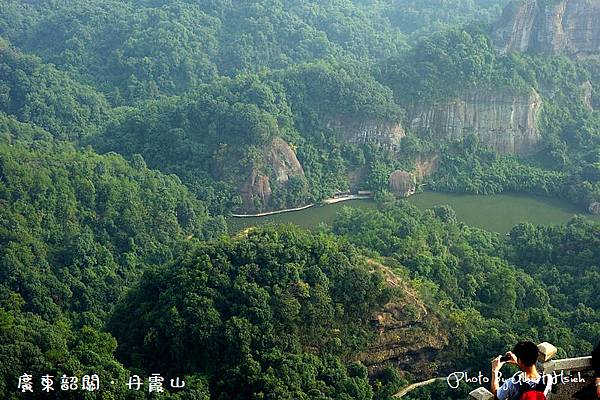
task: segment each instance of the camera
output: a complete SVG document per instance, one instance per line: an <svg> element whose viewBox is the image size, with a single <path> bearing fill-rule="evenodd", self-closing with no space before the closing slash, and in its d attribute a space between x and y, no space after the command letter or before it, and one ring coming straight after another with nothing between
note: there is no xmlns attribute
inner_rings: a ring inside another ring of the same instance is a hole
<svg viewBox="0 0 600 400"><path fill-rule="evenodd" d="M500 361L502 362L506 362L512 359L511 358L508 354L507 354L500 356Z"/></svg>

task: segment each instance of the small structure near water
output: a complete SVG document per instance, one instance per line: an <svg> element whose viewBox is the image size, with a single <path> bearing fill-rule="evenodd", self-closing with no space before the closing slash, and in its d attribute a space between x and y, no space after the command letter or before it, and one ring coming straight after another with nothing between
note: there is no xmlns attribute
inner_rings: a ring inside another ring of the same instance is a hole
<svg viewBox="0 0 600 400"><path fill-rule="evenodd" d="M591 214L596 215L600 215L600 202L594 202L590 204L588 210Z"/></svg>
<svg viewBox="0 0 600 400"><path fill-rule="evenodd" d="M335 192L332 198L334 198L334 199L343 197L348 196L352 194L352 192L348 190L344 191L339 190Z"/></svg>

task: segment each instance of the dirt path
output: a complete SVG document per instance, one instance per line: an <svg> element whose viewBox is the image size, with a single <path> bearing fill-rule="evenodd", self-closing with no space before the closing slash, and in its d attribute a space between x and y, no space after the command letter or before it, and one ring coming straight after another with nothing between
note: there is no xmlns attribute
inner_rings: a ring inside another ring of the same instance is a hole
<svg viewBox="0 0 600 400"><path fill-rule="evenodd" d="M299 211L307 209L315 206L315 203L303 206L294 208L279 210L254 214L233 214L230 216L237 218L245 218L260 217L285 213ZM350 195L342 197L332 198L323 200L322 203L328 205L350 200L358 200L371 199L373 196L365 195Z"/></svg>

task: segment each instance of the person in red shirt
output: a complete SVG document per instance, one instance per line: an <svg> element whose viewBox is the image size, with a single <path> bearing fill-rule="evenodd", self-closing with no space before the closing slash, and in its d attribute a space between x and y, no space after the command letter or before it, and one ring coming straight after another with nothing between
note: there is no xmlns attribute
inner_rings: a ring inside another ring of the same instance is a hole
<svg viewBox="0 0 600 400"><path fill-rule="evenodd" d="M502 355L492 361L492 375L491 390L497 400L519 400L525 398L546 399L552 387L553 381L552 376L548 374L544 375L537 372L536 363L538 356L538 347L532 342L520 342L516 344L512 352L506 353L507 361L503 361ZM499 385L500 369L505 363L514 364L518 366L520 371L513 375L513 377L505 381L503 385Z"/></svg>

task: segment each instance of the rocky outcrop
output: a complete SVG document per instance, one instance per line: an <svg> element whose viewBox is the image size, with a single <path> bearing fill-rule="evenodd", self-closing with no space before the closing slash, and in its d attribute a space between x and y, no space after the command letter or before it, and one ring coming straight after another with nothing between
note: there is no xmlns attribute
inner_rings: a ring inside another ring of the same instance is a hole
<svg viewBox="0 0 600 400"><path fill-rule="evenodd" d="M290 177L302 175L304 177L304 171L293 150L282 138L275 138L269 150L268 164L272 170L274 179L279 183L287 183Z"/></svg>
<svg viewBox="0 0 600 400"><path fill-rule="evenodd" d="M244 211L255 212L253 211L269 209L271 200L272 190L272 185L276 184L280 186L285 186L292 177L300 176L304 178L304 171L293 150L282 138L275 138L267 149L265 149L264 158L258 160L252 168L247 179L241 184L240 191L242 198Z"/></svg>
<svg viewBox="0 0 600 400"><path fill-rule="evenodd" d="M495 23L492 36L495 46L502 52L526 51L529 47L532 40L531 38L537 14L539 11L536 0L523 1L517 0L509 3L505 8L500 19Z"/></svg>
<svg viewBox="0 0 600 400"><path fill-rule="evenodd" d="M269 204L270 202L272 191L270 184L270 180L268 176L254 169L253 169L247 181L242 186L240 191L242 198L244 211L245 210L255 211L256 209Z"/></svg>
<svg viewBox="0 0 600 400"><path fill-rule="evenodd" d="M529 51L549 54L584 55L600 51L600 2L593 0L559 0L555 1L541 0L513 0L505 9L499 20L495 23L492 36L495 45L502 52L522 52Z"/></svg>
<svg viewBox="0 0 600 400"><path fill-rule="evenodd" d="M341 140L354 144L362 144L371 143L383 148L393 151L398 150L401 141L406 135L404 130L400 123L393 123L388 121L378 120L361 120L345 117L347 118L338 118L328 123L328 128L334 130Z"/></svg>
<svg viewBox="0 0 600 400"><path fill-rule="evenodd" d="M424 378L430 377L438 373L439 369L443 367L440 356L448 343L448 338L443 335L444 330L442 323L436 315L430 313L418 292L389 268L370 259L369 263L372 268L382 273L388 286L396 289L396 294L383 308L372 315L371 324L377 334L376 338L366 351L359 355L358 359L367 366L373 374L387 365L392 364L402 370Z"/></svg>
<svg viewBox="0 0 600 400"><path fill-rule="evenodd" d="M586 81L582 86L582 100L586 108L591 111L594 111L593 98L594 87L590 81Z"/></svg>
<svg viewBox="0 0 600 400"><path fill-rule="evenodd" d="M476 134L482 143L501 153L525 154L533 151L541 139L540 133L537 124L542 101L538 93L532 89L529 93L523 94L508 90L476 90L467 92L459 98L446 102L415 106L409 114L412 130L420 136L444 139L459 139L469 134Z"/></svg>
<svg viewBox="0 0 600 400"><path fill-rule="evenodd" d="M389 180L389 184L391 192L397 196L402 197L408 197L414 194L416 190L416 179L415 175L411 173L406 171L396 170L390 175Z"/></svg>
<svg viewBox="0 0 600 400"><path fill-rule="evenodd" d="M433 155L428 157L422 156L418 156L415 162L415 174L417 181L421 182L427 177L431 175L437 171L439 166L439 155Z"/></svg>
<svg viewBox="0 0 600 400"><path fill-rule="evenodd" d="M600 202L594 202L589 205L588 210L591 214L598 215L600 215Z"/></svg>

